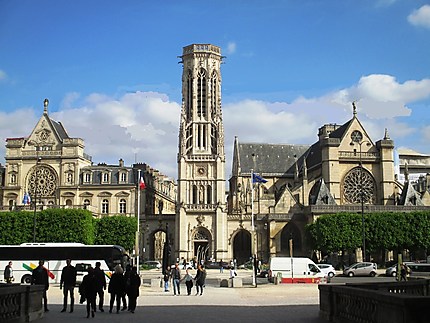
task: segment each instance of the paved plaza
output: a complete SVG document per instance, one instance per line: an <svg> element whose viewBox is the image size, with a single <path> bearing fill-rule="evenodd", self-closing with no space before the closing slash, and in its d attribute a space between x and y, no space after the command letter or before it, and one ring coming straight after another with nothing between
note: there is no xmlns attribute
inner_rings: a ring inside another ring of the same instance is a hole
<svg viewBox="0 0 430 323"><path fill-rule="evenodd" d="M242 287L234 288L223 288L215 284L215 276L220 276L213 272L209 272L208 277L212 277L206 287L202 296L195 296L195 288L192 295L187 296L185 285L181 284L181 296L174 296L172 292L165 292L159 287L151 287L146 278L149 274L143 274L144 284L140 290L140 296L138 300L138 306L134 314L126 311L118 313L108 313L109 294L105 293L105 313L97 312L94 318L86 319L86 310L84 305L77 304L73 313L60 313L62 306L62 292L57 285L51 285L48 294L49 312L45 313L44 318L36 322L48 323L85 321L98 322L155 322L159 323L168 322L265 322L326 322L319 318L319 293L317 284L284 284L280 285L264 284L254 287L246 284ZM249 272L239 274L246 280ZM149 273L157 278L159 273ZM76 290L74 298L79 299Z"/></svg>

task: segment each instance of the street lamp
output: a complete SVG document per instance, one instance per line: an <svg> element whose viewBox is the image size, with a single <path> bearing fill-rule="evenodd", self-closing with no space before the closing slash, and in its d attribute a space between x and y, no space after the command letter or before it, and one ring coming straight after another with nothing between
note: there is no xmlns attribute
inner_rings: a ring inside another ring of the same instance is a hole
<svg viewBox="0 0 430 323"><path fill-rule="evenodd" d="M38 146L36 146L37 157L36 162L36 166L34 174L34 207L33 226L33 242L36 242L36 216L37 206L37 202L38 176L38 168L40 160L40 157L38 157Z"/></svg>
<svg viewBox="0 0 430 323"><path fill-rule="evenodd" d="M364 192L363 185L364 187L363 179L363 175L362 152L362 145L365 144L369 147L372 144L368 141L363 139L363 137L360 131L356 130L351 133L351 136L352 141L349 145L354 146L355 144L359 145L359 158L360 174L359 179L361 211L362 225L362 255L363 261L366 261L366 255L365 234L365 230L364 207Z"/></svg>

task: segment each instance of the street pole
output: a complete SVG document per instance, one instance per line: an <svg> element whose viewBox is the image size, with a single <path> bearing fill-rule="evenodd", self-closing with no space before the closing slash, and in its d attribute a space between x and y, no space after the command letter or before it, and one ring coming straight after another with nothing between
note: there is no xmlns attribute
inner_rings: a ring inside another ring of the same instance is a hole
<svg viewBox="0 0 430 323"><path fill-rule="evenodd" d="M140 183L141 173L141 169L138 169L138 178L137 183L138 181L137 188L137 223L136 242L136 251L135 249L136 257L136 263L138 275L140 271L139 269L140 245L140 196Z"/></svg>
<svg viewBox="0 0 430 323"><path fill-rule="evenodd" d="M252 245L251 243L252 249L252 268L253 272L252 277L252 285L256 287L257 287L256 266L256 254L257 246L254 216L254 178L253 169L251 169L251 231Z"/></svg>
<svg viewBox="0 0 430 323"><path fill-rule="evenodd" d="M33 225L33 241L35 244L36 240L36 219L37 205L37 201L38 173L39 160L38 151L38 146L36 146L36 165L34 175L34 206Z"/></svg>
<svg viewBox="0 0 430 323"><path fill-rule="evenodd" d="M362 145L364 141L363 141L359 143L360 149L360 153L359 157L360 163L360 193L361 207L362 227L362 242L363 248L362 253L363 261L366 261L366 255L365 234L365 229L364 208L364 201L363 180L363 175L362 154Z"/></svg>

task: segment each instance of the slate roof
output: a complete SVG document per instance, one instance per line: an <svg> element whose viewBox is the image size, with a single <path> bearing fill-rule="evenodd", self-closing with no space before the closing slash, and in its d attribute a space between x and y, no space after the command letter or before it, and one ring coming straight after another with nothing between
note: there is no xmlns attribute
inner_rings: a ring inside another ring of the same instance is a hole
<svg viewBox="0 0 430 323"><path fill-rule="evenodd" d="M61 140L68 139L69 137L65 129L61 123L62 122L53 121L55 120L51 119L50 120L52 124L55 129L55 130L59 136Z"/></svg>
<svg viewBox="0 0 430 323"><path fill-rule="evenodd" d="M309 145L277 144L255 143L239 143L238 146L239 150L238 154L241 171L241 173L250 173L252 168L256 173L276 175L280 176L288 174L286 173L294 174L294 167L292 167L296 161L296 159L301 157L309 148Z"/></svg>

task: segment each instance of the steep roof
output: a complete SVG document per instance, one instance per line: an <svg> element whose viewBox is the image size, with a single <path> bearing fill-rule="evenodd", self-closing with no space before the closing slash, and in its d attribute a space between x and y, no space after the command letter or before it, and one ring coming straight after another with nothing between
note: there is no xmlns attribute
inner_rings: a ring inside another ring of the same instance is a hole
<svg viewBox="0 0 430 323"><path fill-rule="evenodd" d="M280 176L286 174L287 170L291 169L298 157L299 158L309 149L309 145L277 144L253 143L238 143L238 153L240 172L243 173L250 173L252 168L254 172L265 173Z"/></svg>

